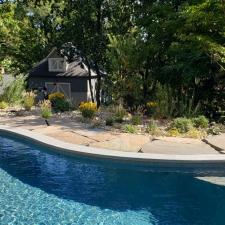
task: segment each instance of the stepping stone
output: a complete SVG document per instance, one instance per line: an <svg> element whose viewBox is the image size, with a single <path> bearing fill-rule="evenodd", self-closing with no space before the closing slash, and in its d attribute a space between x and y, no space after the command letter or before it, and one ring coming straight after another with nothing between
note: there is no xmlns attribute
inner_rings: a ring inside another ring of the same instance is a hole
<svg viewBox="0 0 225 225"><path fill-rule="evenodd" d="M207 143L212 146L216 149L222 152L223 153L225 153L225 134L222 134L218 135L210 136L204 140Z"/></svg>
<svg viewBox="0 0 225 225"><path fill-rule="evenodd" d="M144 145L150 141L150 137L149 136L128 134L120 134L119 137L114 138L114 139L107 141L98 142L94 143L91 143L89 146L101 148L103 148L120 151L134 152L138 152L142 147Z"/></svg>
<svg viewBox="0 0 225 225"><path fill-rule="evenodd" d="M186 155L197 154L219 154L217 151L205 143L202 142L198 143L193 143L193 144L170 142L162 140L156 140L145 144L142 148L142 152L147 153L166 154L180 154Z"/></svg>

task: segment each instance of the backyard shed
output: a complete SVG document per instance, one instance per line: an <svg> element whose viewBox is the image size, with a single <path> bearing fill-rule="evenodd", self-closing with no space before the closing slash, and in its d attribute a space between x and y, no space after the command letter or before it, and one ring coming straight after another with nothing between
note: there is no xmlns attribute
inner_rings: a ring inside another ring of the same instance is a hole
<svg viewBox="0 0 225 225"><path fill-rule="evenodd" d="M48 94L55 92L62 92L70 102L71 101L74 105L78 105L81 101L91 101L91 90L92 88L94 98L95 100L96 85L97 79L97 75L92 68L90 76L86 65L80 60L75 61L71 63L67 62L65 57L62 57L58 52L55 47L46 58L39 63L29 72L28 79L28 88L33 90L37 90L39 98L41 98L42 89L46 89ZM89 80L91 80L91 88L90 85Z"/></svg>

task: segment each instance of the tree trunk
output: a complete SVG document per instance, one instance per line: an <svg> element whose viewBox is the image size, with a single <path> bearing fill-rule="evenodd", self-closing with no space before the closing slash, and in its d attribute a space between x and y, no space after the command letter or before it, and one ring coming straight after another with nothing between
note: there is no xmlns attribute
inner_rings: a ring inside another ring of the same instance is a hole
<svg viewBox="0 0 225 225"><path fill-rule="evenodd" d="M91 70L89 61L86 59L87 63L88 70L88 74L89 78L88 76L89 80L88 78L89 85L91 96L91 100L94 104L94 98L92 85L91 80Z"/></svg>
<svg viewBox="0 0 225 225"><path fill-rule="evenodd" d="M98 65L96 64L97 81L96 94L97 109L98 108L99 108L101 104L101 73L100 73Z"/></svg>
<svg viewBox="0 0 225 225"><path fill-rule="evenodd" d="M96 60L95 64L96 68L97 78L96 97L97 105L98 109L101 103L101 74L99 69L98 64L101 60L102 56L101 57L102 33L102 5L103 1L101 0L100 0L96 2L96 8L97 12L96 17L96 30L98 34L98 46L99 50L98 51Z"/></svg>

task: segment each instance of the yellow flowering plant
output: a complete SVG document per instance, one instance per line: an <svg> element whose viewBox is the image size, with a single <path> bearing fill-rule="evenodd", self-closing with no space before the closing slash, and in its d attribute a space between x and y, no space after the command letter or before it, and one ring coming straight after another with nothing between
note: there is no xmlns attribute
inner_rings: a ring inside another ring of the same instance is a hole
<svg viewBox="0 0 225 225"><path fill-rule="evenodd" d="M146 110L148 115L152 116L156 111L157 106L158 106L157 102L151 101L150 101L146 103Z"/></svg>
<svg viewBox="0 0 225 225"><path fill-rule="evenodd" d="M94 116L97 111L97 107L96 103L90 102L81 102L79 106L79 110L80 110L83 117L86 118L93 119Z"/></svg>
<svg viewBox="0 0 225 225"><path fill-rule="evenodd" d="M56 92L49 94L48 99L51 101L55 99L64 99L65 97L65 95L63 93L59 92Z"/></svg>

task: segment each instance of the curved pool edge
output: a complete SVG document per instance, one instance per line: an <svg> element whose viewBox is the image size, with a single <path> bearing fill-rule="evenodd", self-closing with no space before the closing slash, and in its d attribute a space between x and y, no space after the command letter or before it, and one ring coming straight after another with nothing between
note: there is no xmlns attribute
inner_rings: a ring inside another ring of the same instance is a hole
<svg viewBox="0 0 225 225"><path fill-rule="evenodd" d="M61 141L49 136L33 132L25 129L6 126L4 125L0 125L0 133L7 134L15 135L19 137L25 138L27 140L31 140L37 143L61 152L70 153L79 156L83 156L97 158L106 159L110 159L122 161L139 162L144 162L148 164L151 164L163 166L178 166L176 165L187 166L203 166L218 167L225 166L225 155L221 154L209 154L187 155L177 155L161 154L145 153L125 152L106 149L83 146L84 145L73 144Z"/></svg>

